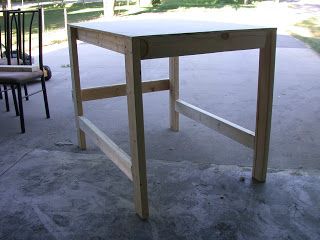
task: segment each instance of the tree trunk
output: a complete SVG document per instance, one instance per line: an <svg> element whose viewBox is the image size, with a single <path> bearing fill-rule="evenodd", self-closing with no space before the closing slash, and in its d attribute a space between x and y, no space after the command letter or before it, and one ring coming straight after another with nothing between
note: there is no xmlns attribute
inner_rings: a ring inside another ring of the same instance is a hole
<svg viewBox="0 0 320 240"><path fill-rule="evenodd" d="M139 6L142 7L148 7L152 6L152 0L139 0Z"/></svg>
<svg viewBox="0 0 320 240"><path fill-rule="evenodd" d="M112 17L114 14L114 6L115 0L103 0L104 16L105 18Z"/></svg>
<svg viewBox="0 0 320 240"><path fill-rule="evenodd" d="M11 0L6 0L2 2L5 2L6 8L7 9L11 9L12 7Z"/></svg>

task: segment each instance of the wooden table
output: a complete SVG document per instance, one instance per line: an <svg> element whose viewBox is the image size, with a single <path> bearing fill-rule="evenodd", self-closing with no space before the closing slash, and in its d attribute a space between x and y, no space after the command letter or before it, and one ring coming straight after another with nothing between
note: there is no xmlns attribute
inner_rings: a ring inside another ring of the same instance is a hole
<svg viewBox="0 0 320 240"><path fill-rule="evenodd" d="M253 170L252 174L253 178L261 182L265 181L266 177L268 157L272 107L275 55L276 41L276 29L208 22L156 20L123 20L95 23L70 24L68 30L75 117L78 136L78 143L81 149L86 149L86 142L85 137L89 136L93 141L128 178L133 181L135 210L142 219L146 219L149 215L148 204L143 113L143 106L142 93L169 90L169 98L170 126L173 131L179 131L179 114L182 114L254 150ZM189 104L179 98L179 56L239 50L259 49L259 68L256 125L255 132L251 131ZM85 42L123 54L125 58L126 84L121 84L81 89L77 45L77 39ZM125 152L83 115L83 102L93 100L109 98L127 95L131 157ZM169 57L169 79L146 81L141 80L141 60L159 58Z"/></svg>

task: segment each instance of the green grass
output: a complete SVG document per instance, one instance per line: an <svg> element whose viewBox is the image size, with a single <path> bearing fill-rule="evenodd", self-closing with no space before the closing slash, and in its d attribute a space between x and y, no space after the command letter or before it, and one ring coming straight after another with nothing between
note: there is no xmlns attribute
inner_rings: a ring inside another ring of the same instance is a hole
<svg viewBox="0 0 320 240"><path fill-rule="evenodd" d="M103 15L103 8L102 1L98 3L88 3L84 4L80 3L70 4L66 5L68 17L68 23L74 23L84 21L91 20L99 18ZM60 28L64 28L64 6L60 4L54 4L45 6L44 10L45 14L44 13L45 19L44 18L45 26L45 30L49 31L51 30L55 30ZM26 15L26 23L30 23L30 15ZM33 24L35 25L37 24L36 17ZM28 10L35 9L37 8L35 7L31 8L28 8ZM1 15L0 17L0 22L3 22Z"/></svg>
<svg viewBox="0 0 320 240"><path fill-rule="evenodd" d="M64 28L64 7L68 8L67 9L68 17L68 23L73 23L91 20L99 18L103 15L103 5L101 1L97 3L85 3L87 4L79 3L69 4L65 5L57 4L46 5L44 9L45 13L44 15L45 29L47 31L55 30ZM37 14L33 21L33 29L32 40L33 44L35 43L38 35L36 26L38 25ZM25 18L25 29L27 35L28 33L28 29L31 22L31 15L26 13ZM59 38L51 40L48 40L48 42L43 44L58 44L64 41ZM3 17L4 16L0 15L0 23L3 23ZM24 9L25 10L37 9L36 5L35 7ZM13 41L13 46L16 42L16 38L14 34ZM28 36L26 40L28 43ZM15 29L14 32L15 35Z"/></svg>
<svg viewBox="0 0 320 240"><path fill-rule="evenodd" d="M68 23L73 23L97 19L103 16L103 2L94 2L92 3L84 3L60 4L55 4L45 5L44 9L45 13L45 30L49 31L64 28L64 7L66 7L68 16ZM156 4L155 6L148 8L143 9L137 13L133 14L139 14L147 12L164 12L170 10L181 8L203 7L208 8L220 8L225 6L230 5L234 7L239 7L244 6L239 3L244 1L242 0L162 0L160 4ZM115 14L126 14L126 10L120 10ZM137 1L131 0L130 5L134 4ZM246 7L253 7L253 5L246 5ZM37 9L35 7L28 9ZM154 0L156 2L160 0Z"/></svg>
<svg viewBox="0 0 320 240"><path fill-rule="evenodd" d="M101 1L97 3L88 3L84 4L80 3L76 3L68 5L66 5L68 17L68 23L74 23L78 22L91 20L99 18L103 15L103 6ZM64 5L50 5L45 7L45 30L53 30L65 27L64 26Z"/></svg>
<svg viewBox="0 0 320 240"><path fill-rule="evenodd" d="M162 0L160 4L156 5L158 8L167 9L185 8L198 7L215 8L219 8L228 5L239 5L243 4L243 0Z"/></svg>
<svg viewBox="0 0 320 240"><path fill-rule="evenodd" d="M91 3L79 3L57 4L44 5L45 19L44 18L45 26L45 31L51 31L64 28L64 8L67 8L68 23L74 23L97 19L103 16L103 2L95 2ZM182 8L192 8L196 7L207 8L220 8L226 6L232 6L236 8L244 6L240 3L245 0L161 0L161 2L158 0L154 0L154 2L159 2L152 7L146 8L132 14L138 14L150 12L164 12L170 10ZM116 14L127 14L126 9L118 10L116 12ZM130 5L134 5L138 0L130 0ZM30 17L29 19L26 14L26 23L30 22ZM37 9L37 5L33 7L27 9ZM36 27L37 22L35 18L33 25L34 24ZM247 7L253 7L253 5L244 5ZM0 15L0 22L3 22L2 17ZM55 44L55 39L50 42ZM122 4L126 4L125 0Z"/></svg>
<svg viewBox="0 0 320 240"><path fill-rule="evenodd" d="M153 7L146 8L143 10L135 14L145 13L150 12L164 12L181 8L221 8L227 6L231 6L235 8L245 7L249 8L253 8L255 6L250 4L249 5L245 5L243 4L244 0L161 0L161 2L158 0L154 0L155 3Z"/></svg>
<svg viewBox="0 0 320 240"><path fill-rule="evenodd" d="M293 36L300 40L304 42L308 45L314 50L319 53L320 53L320 40L319 38L309 37L304 37L300 35L294 34L293 35Z"/></svg>
<svg viewBox="0 0 320 240"><path fill-rule="evenodd" d="M103 2L94 2L90 3L77 3L62 5L64 4L54 4L45 6L45 30L53 30L65 27L64 26L64 6L67 9L68 23L75 23L80 22L97 19L103 16ZM136 3L131 0L130 5Z"/></svg>
<svg viewBox="0 0 320 240"><path fill-rule="evenodd" d="M94 2L92 3L77 3L62 5L64 4L55 4L45 5L44 9L45 13L45 28L47 31L54 30L61 28L64 28L64 7L66 7L68 16L68 23L73 23L91 20L99 18L103 16L103 2ZM244 1L242 0L163 0L162 3L150 8L146 8L138 13L149 12L163 12L168 10L175 9L182 7L185 8L198 7L215 8L222 7L226 5L236 5L238 1ZM134 4L134 1L131 1L131 4ZM37 9L35 7L28 9ZM126 13L122 11L121 13Z"/></svg>
<svg viewBox="0 0 320 240"><path fill-rule="evenodd" d="M305 36L302 34L301 34L294 32L292 35L297 38L309 45L310 47L319 53L320 53L320 17L312 17L296 24L295 25L295 26L305 28L309 30L311 36Z"/></svg>

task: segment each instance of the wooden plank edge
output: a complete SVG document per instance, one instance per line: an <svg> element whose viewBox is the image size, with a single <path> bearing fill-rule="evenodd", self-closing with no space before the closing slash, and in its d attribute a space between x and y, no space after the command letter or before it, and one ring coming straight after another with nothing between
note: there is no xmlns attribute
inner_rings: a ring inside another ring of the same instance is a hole
<svg viewBox="0 0 320 240"><path fill-rule="evenodd" d="M81 93L82 97L82 101L88 101L102 99L116 97L122 96L126 96L127 95L126 90L126 84L118 84L114 85L98 87L97 87L82 89ZM163 79L159 80L155 80L142 82L142 92L145 93L169 90L170 86L169 79Z"/></svg>
<svg viewBox="0 0 320 240"><path fill-rule="evenodd" d="M255 134L253 131L249 130L229 121L208 112L188 103L180 99L176 101L176 111L191 119L204 125L222 134L227 137L232 139L235 141L252 149L254 148L254 142Z"/></svg>
<svg viewBox="0 0 320 240"><path fill-rule="evenodd" d="M91 29L87 29L77 28L77 39L84 42L95 45L99 47L105 48L119 53L125 53L126 51L126 45L130 38L125 36L118 35L100 31L98 31Z"/></svg>
<svg viewBox="0 0 320 240"><path fill-rule="evenodd" d="M94 125L91 121L86 118L82 116L79 116L78 119L79 119L79 123L80 129L86 133L93 141L110 159L132 182L132 175L131 168L132 164L129 155L126 153L106 135Z"/></svg>
<svg viewBox="0 0 320 240"><path fill-rule="evenodd" d="M141 42L141 46L140 50L141 54L141 60L159 58L191 55L204 54L229 51L245 50L261 48L265 46L267 29L248 29L246 30L242 29L240 30L226 30L211 32L203 32L173 35L169 35L165 37L163 35L145 36L137 37Z"/></svg>
<svg viewBox="0 0 320 240"><path fill-rule="evenodd" d="M39 65L0 65L0 72L31 72L38 71L40 70Z"/></svg>

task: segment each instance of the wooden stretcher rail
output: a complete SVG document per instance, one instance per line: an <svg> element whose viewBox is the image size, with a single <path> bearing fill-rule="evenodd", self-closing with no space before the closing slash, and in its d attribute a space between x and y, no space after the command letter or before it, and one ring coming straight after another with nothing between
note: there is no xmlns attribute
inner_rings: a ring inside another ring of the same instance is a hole
<svg viewBox="0 0 320 240"><path fill-rule="evenodd" d="M132 175L131 168L132 164L130 158L127 153L126 153L117 145L100 130L89 120L82 116L78 116L79 122L79 126L81 130L85 132L88 136L90 136L93 141L110 159L132 182Z"/></svg>
<svg viewBox="0 0 320 240"><path fill-rule="evenodd" d="M82 89L81 92L82 101L88 101L114 97L125 96L127 95L126 90L126 84L118 84L116 85L90 88ZM145 93L159 91L169 90L170 86L169 80L168 79L165 79L161 80L157 80L142 82L142 92Z"/></svg>
<svg viewBox="0 0 320 240"><path fill-rule="evenodd" d="M217 116L192 105L183 101L179 99L177 100L175 105L176 111L214 130L248 147L253 149L254 143L255 133L238 125Z"/></svg>

